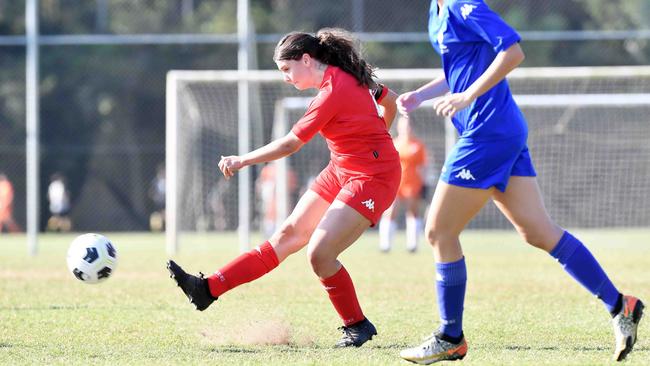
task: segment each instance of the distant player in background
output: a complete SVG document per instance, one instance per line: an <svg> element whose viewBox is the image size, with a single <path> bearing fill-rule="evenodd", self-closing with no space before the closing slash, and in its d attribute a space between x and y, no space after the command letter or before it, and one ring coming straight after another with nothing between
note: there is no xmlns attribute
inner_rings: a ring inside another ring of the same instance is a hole
<svg viewBox="0 0 650 366"><path fill-rule="evenodd" d="M56 173L51 176L50 183L48 187L47 195L49 203L50 217L48 220L47 227L48 231L70 232L72 225L69 215L70 207L70 196L66 184L65 179L61 173Z"/></svg>
<svg viewBox="0 0 650 366"><path fill-rule="evenodd" d="M405 206L406 228L406 247L409 252L416 252L418 245L419 235L421 230L420 205L422 199L424 166L426 161L426 149L424 145L415 135L412 130L410 120L403 116L398 118L397 125L397 136L393 140L400 157L402 170L400 185L397 196L390 208L386 210L379 224L380 244L380 251L389 252L393 244L397 225L395 221L401 204Z"/></svg>
<svg viewBox="0 0 650 366"><path fill-rule="evenodd" d="M236 258L207 279L187 274L173 261L168 261L168 268L178 284L198 310L203 310L224 293L242 284L255 280L272 270L290 255L307 246L308 256L313 270L320 280L343 323L343 335L335 347L361 346L376 334L376 329L362 312L351 277L337 258L346 249L369 227L376 224L384 211L394 200L400 181L399 157L388 130L396 112L394 102L397 95L373 81L373 68L360 57L353 40L346 31L335 29L322 29L315 35L296 32L284 36L276 46L274 60L285 81L300 90L317 89L318 93L303 116L287 135L244 155L222 157L219 167L226 178L230 178L239 170L247 166L276 160L295 153L318 132L324 137L331 153L331 161L299 201L291 214L268 240L254 249Z"/></svg>
<svg viewBox="0 0 650 366"><path fill-rule="evenodd" d="M0 172L0 233L7 231L7 232L11 233L20 231L20 228L13 218L13 210L14 190L12 184L6 175L2 172Z"/></svg>
<svg viewBox="0 0 650 366"><path fill-rule="evenodd" d="M275 232L277 219L277 212L278 208L277 201L277 166L273 163L267 163L262 169L256 183L256 190L260 200L258 201L260 218L260 224L261 230L264 236L270 236ZM291 207L291 197L297 186L297 178L293 170L287 166L287 188L288 198L287 207Z"/></svg>
<svg viewBox="0 0 650 366"><path fill-rule="evenodd" d="M462 325L467 272L459 237L462 230L487 202L490 198L528 243L547 252L558 261L573 278L601 300L612 317L616 343L614 358L619 361L625 358L635 344L638 325L645 305L638 298L621 294L587 248L576 238L553 222L545 208L527 145L528 128L524 117L513 99L505 76L523 61L524 54L519 44L520 36L481 0L433 0L430 7L429 24L429 37L433 46L442 58L444 74L416 90L400 95L397 101L399 112L407 114L419 106L423 101L439 97L433 104L438 115L452 118L460 137L444 164L440 180L436 188L426 222L426 235L433 247L436 264L436 284L441 326L431 337L419 346L401 351L403 359L422 364L429 364L437 361L462 359L468 352ZM502 311L512 311L504 304Z"/></svg>

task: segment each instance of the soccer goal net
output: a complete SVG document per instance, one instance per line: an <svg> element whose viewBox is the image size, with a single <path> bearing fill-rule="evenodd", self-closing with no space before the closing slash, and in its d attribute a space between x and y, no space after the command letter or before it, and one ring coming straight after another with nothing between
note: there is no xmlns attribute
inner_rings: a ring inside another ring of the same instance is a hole
<svg viewBox="0 0 650 366"><path fill-rule="evenodd" d="M168 249L173 252L183 237L179 233L236 230L243 219L251 230L270 230L288 214L300 195L329 160L329 151L319 135L291 157L263 166L249 167L251 178L243 187L247 197L243 198L238 175L226 182L216 166L221 155L236 154L243 137L254 149L289 131L293 123L301 117L315 92L299 92L283 82L278 71L255 71L244 74L233 71L170 71L167 80L167 231ZM529 145L548 211L561 226L575 228L648 226L650 222L650 118L650 67L601 67L597 68L520 68L508 76L512 90L529 123ZM450 123L435 115L430 104L425 104L411 115L414 132L427 145L426 202L430 200L447 151L452 145L455 135ZM414 89L429 81L441 71L430 69L409 69L405 70L379 70L379 79L398 93ZM470 224L470 228L506 228L511 226L492 204L488 204ZM238 91L243 80L247 84L249 121L238 119ZM249 136L241 136L240 123L250 124ZM241 217L240 205L246 205L249 218Z"/></svg>

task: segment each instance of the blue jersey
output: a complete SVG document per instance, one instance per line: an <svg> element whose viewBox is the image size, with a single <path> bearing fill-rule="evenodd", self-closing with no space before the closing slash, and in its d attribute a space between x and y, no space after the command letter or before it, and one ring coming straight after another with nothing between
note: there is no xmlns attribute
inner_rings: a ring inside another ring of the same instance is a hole
<svg viewBox="0 0 650 366"><path fill-rule="evenodd" d="M428 29L430 40L434 48L441 56L446 79L452 93L463 92L483 74L493 61L498 53L507 49L521 39L517 32L506 23L481 0L445 0L443 7L439 12L437 0L431 1ZM481 141L495 140L525 134L527 130L525 119L512 97L507 81L504 79L484 94L480 96L470 105L456 114L452 120L461 137Z"/></svg>

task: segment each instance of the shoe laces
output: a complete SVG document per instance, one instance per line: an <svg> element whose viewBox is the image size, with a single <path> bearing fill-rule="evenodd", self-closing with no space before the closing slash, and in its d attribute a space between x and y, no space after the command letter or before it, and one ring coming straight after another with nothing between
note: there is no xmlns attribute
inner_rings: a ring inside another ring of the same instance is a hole
<svg viewBox="0 0 650 366"><path fill-rule="evenodd" d="M437 344L441 344L441 340L439 336L441 334L437 331L435 331L423 339L423 347L421 347L425 350L430 350L435 342L436 346Z"/></svg>
<svg viewBox="0 0 650 366"><path fill-rule="evenodd" d="M337 330L339 330L343 332L345 336L350 336L354 333L354 329L350 327L345 326L342 326L337 328Z"/></svg>

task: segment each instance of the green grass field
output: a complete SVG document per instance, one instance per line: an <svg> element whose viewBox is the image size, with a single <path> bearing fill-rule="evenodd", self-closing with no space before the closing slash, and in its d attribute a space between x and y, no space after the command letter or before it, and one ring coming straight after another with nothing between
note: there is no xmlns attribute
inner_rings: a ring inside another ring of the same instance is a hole
<svg viewBox="0 0 650 366"><path fill-rule="evenodd" d="M338 365L407 365L399 357L399 349L418 343L438 325L431 251L425 246L415 255L408 255L400 244L389 255L378 253L376 232L367 233L340 258L353 278L363 310L378 328L379 336L359 349L332 349L339 336L339 320L317 278L310 270L304 250L261 279L233 290L204 312L196 312L167 274L163 235L107 233L118 248L119 264L114 276L100 285L86 285L76 280L66 269L65 256L72 235L42 235L38 257L28 258L24 236L0 236L0 364L13 365L30 364L237 365L333 364ZM613 338L610 319L600 302L572 280L551 257L522 243L514 232L471 231L462 236L468 267L468 287L465 306L464 330L469 343L468 357L456 364L469 365L612 364ZM650 301L650 230L600 231L575 231L591 249L619 289ZM236 236L229 234L189 238L175 259L189 271L211 273L237 254ZM650 365L650 321L646 318L639 330L640 339L625 364Z"/></svg>

